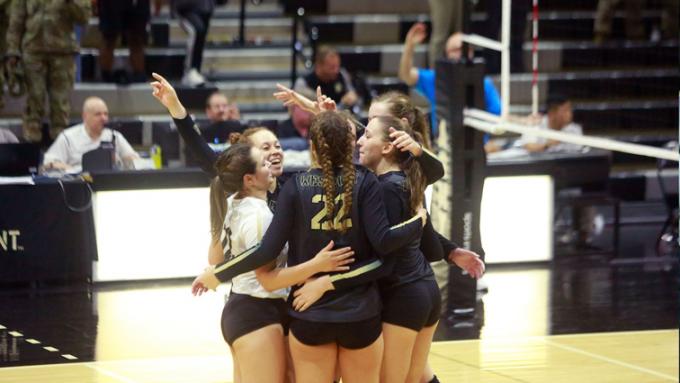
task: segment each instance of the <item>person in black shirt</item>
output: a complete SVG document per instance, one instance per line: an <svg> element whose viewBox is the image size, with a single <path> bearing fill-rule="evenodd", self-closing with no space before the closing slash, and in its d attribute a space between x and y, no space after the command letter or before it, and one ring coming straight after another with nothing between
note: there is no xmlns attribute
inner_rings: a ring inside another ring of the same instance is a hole
<svg viewBox="0 0 680 383"><path fill-rule="evenodd" d="M322 45L317 48L313 71L307 75L297 79L293 89L298 92L307 97L313 99L315 90L320 87L322 93L337 103L340 109L350 109L359 103L359 98L353 87L349 73L345 69L341 67L340 56L336 50L329 46Z"/></svg>
<svg viewBox="0 0 680 383"><path fill-rule="evenodd" d="M428 151L432 146L429 137L430 128L426 118L418 108L413 105L409 97L398 92L386 92L373 100L368 111L369 120L382 116L392 116L400 119L423 137L422 143L415 142L409 135L402 131L391 130L390 137L396 147L403 151L408 150L414 155L420 155L419 151L429 154L429 158L435 156ZM444 258L448 264L454 264L464 270L473 278L479 278L483 275L485 266L479 255L469 250L462 248L439 233L433 232L443 251ZM421 243L421 250L428 260L442 271L448 272L448 266L437 258L441 253L433 242L431 232L425 230ZM434 383L439 381L429 365L427 363L419 381ZM426 357L428 351L417 348L413 351L415 359ZM449 281L445 280L444 287L440 287L440 291L446 292L445 287ZM428 175L428 183L433 183L437 179L433 180ZM448 279L448 273L444 273L443 277Z"/></svg>
<svg viewBox="0 0 680 383"><path fill-rule="evenodd" d="M387 382L418 381L422 375L427 359L429 348L439 318L441 302L438 288L430 265L421 251L421 237L408 246L389 255L390 273L381 279L379 285L383 304L382 317L385 346L381 376L381 380ZM363 136L358 141L361 164L375 172L379 179L390 223L399 222L424 203L424 191L427 184L419 164L411 159L409 154L401 151L393 144L389 136L390 130L404 132L416 137L407 125L397 118L389 116L383 116L372 119L367 126ZM439 252L439 258L444 256L430 225L430 238L435 238L435 247ZM424 232L423 241L428 238Z"/></svg>

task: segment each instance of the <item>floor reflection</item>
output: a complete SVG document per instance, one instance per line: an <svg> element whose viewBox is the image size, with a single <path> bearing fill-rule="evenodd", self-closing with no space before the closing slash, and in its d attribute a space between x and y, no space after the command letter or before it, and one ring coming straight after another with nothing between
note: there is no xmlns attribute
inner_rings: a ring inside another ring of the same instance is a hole
<svg viewBox="0 0 680 383"><path fill-rule="evenodd" d="M89 289L3 290L0 295L0 329L0 366L7 366L132 359L151 359L165 357L186 357L206 355L223 355L228 361L228 351L220 332L219 322L227 285L221 291L198 297L192 297L189 290L190 280L170 283L116 285ZM450 311L443 314L434 340L496 339L562 334L678 328L678 268L676 262L655 262L614 266L597 260L591 263L554 262L547 266L527 268L491 267L485 277L489 293L479 294L474 313L459 316Z"/></svg>

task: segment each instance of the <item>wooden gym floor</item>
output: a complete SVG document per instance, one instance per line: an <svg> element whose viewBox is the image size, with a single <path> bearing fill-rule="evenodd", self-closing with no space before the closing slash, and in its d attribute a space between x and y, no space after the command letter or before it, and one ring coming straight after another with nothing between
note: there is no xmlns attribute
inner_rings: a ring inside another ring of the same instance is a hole
<svg viewBox="0 0 680 383"><path fill-rule="evenodd" d="M635 265L610 265L599 261L589 264L580 262L532 267L490 268L485 277L489 292L480 296L475 317L463 318L445 314L441 319L429 361L442 382L631 382L678 382L678 263L651 262ZM169 283L153 283L94 287L86 290L66 287L37 290L0 290L0 383L143 383L161 382L222 383L231 382L231 359L218 327L226 286L220 291L200 297L191 297L188 280Z"/></svg>
<svg viewBox="0 0 680 383"><path fill-rule="evenodd" d="M624 382L638 383L649 382L678 382L678 330L648 331L529 337L488 340L445 341L434 343L429 360L443 382ZM231 360L225 352L217 354L195 355L189 356L92 362L4 368L0 372L0 382L60 383L65 382L99 383L168 382L231 382Z"/></svg>

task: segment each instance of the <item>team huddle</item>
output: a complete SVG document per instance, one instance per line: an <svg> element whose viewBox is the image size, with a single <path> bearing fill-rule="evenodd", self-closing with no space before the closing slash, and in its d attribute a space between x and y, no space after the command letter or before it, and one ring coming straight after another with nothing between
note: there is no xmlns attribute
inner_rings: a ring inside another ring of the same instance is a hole
<svg viewBox="0 0 680 383"><path fill-rule="evenodd" d="M334 102L318 92L314 102L282 86L274 96L286 105L296 104L314 114L309 132L311 169L291 174L283 172L284 154L274 133L265 128L251 128L230 137L231 147L216 155L202 139L171 85L162 77L154 73L153 94L168 109L189 149L204 159L204 169L213 179L211 186L212 239L208 258L211 265L192 283L192 293L199 295L223 282L231 281L231 292L222 315L222 332L232 351L235 382L380 382L438 382L426 361L441 311L440 293L429 262L445 259L464 268L473 277L480 277L485 267L475 253L461 249L435 231L424 207L424 188L444 176L443 166L429 150L429 127L425 118L404 94L387 93L374 100L369 110L369 122L365 127L350 114L336 109Z"/></svg>

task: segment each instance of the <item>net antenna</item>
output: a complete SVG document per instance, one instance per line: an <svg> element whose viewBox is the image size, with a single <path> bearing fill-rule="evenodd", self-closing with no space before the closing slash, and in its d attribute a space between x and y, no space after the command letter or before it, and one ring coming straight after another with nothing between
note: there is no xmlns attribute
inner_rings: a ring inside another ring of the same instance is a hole
<svg viewBox="0 0 680 383"><path fill-rule="evenodd" d="M501 114L502 120L505 120L509 113L510 97L510 46L511 20L511 12L512 0L502 0L501 42L476 34L463 34L463 41L469 44L497 51L501 53ZM533 75L532 80L532 114L538 114L538 101L539 97L538 88L538 17L539 13L538 0L533 0L532 23L532 71Z"/></svg>

